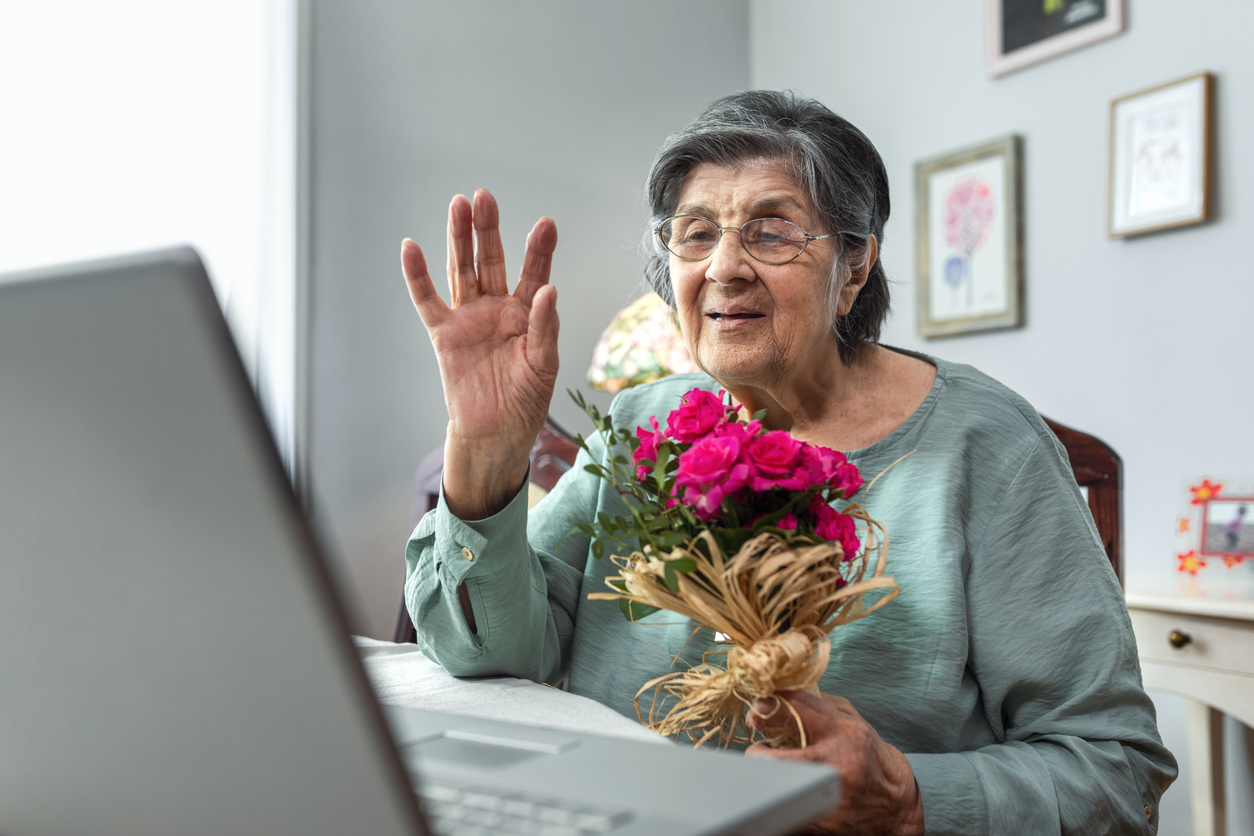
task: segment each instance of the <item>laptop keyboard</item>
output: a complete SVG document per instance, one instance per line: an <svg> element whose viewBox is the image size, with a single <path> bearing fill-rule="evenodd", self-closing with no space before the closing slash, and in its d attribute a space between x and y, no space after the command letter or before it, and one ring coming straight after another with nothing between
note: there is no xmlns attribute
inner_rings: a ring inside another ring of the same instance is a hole
<svg viewBox="0 0 1254 836"><path fill-rule="evenodd" d="M419 788L419 796L438 836L480 836L484 834L525 834L529 836L581 836L610 833L632 819L628 810L596 809L581 805L569 805L556 800L522 796L515 793L502 794L488 790L461 788L433 783L424 778Z"/></svg>

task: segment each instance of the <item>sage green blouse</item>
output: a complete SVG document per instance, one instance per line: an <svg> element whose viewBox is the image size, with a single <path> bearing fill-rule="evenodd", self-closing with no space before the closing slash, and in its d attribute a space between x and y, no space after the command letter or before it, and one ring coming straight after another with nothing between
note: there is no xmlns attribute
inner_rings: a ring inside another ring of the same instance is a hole
<svg viewBox="0 0 1254 836"><path fill-rule="evenodd" d="M915 453L883 476L860 502L889 532L888 570L902 589L899 598L874 614L833 630L831 662L819 685L823 692L846 697L884 739L907 754L921 791L928 834L1152 833L1157 830L1159 796L1177 774L1175 760L1160 742L1153 705L1142 689L1136 647L1121 592L1059 443L1029 403L971 367L933 360L939 370L929 395L908 420L884 440L847 454L868 481L906 453ZM633 698L643 683L669 671L675 655L695 665L714 637L674 614L660 611L633 625L624 619L616 601L587 601L587 593L602 590L614 564L590 556L588 537L571 531L573 523L623 508L608 484L584 470L586 452L530 514L524 490L497 516L463 523L441 505L422 519L408 544L405 593L423 651L456 676L508 675L553 683L569 676L569 689L635 717ZM615 426L631 429L678 406L681 394L697 386L718 391L712 378L689 373L622 392L610 407ZM456 589L465 581L478 628L469 632ZM590 438L594 455L604 456L604 445Z"/></svg>

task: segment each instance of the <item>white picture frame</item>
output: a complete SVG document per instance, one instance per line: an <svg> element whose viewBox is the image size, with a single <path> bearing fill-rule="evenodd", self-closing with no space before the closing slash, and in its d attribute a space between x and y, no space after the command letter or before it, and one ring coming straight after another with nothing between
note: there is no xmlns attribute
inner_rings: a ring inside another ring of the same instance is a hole
<svg viewBox="0 0 1254 836"><path fill-rule="evenodd" d="M934 338L1023 326L1022 137L1009 135L916 163L916 263L917 330L921 337Z"/></svg>
<svg viewBox="0 0 1254 836"><path fill-rule="evenodd" d="M1111 104L1107 228L1109 237L1130 237L1210 221L1213 213L1213 74L1201 72L1114 99Z"/></svg>
<svg viewBox="0 0 1254 836"><path fill-rule="evenodd" d="M1125 29L1125 0L986 0L986 43L988 74L997 77L1113 36Z"/></svg>

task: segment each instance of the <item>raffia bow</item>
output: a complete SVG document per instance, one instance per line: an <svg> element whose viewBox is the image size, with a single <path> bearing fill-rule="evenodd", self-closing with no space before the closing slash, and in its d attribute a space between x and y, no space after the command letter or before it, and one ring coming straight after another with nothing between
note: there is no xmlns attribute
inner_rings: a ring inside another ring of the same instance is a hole
<svg viewBox="0 0 1254 836"><path fill-rule="evenodd" d="M654 690L647 725L667 736L690 739L699 746L713 739L725 746L763 740L774 746L806 744L802 723L765 735L746 724L755 701L790 689L814 692L830 658L830 631L884 606L900 592L893 578L884 575L888 539L883 527L856 504L843 511L865 526L865 545L858 555L847 559L838 543L791 545L781 536L767 532L748 540L732 557L725 557L708 531L666 555L639 552L612 559L621 572L605 580L612 592L590 593L591 599L620 599L675 612L725 636L727 641L704 653L701 664L650 680L636 693L635 706L644 723L640 696ZM668 571L667 563L675 561L695 562L695 571ZM658 718L659 704L664 694L677 700L666 715ZM863 595L876 589L885 592L865 607Z"/></svg>

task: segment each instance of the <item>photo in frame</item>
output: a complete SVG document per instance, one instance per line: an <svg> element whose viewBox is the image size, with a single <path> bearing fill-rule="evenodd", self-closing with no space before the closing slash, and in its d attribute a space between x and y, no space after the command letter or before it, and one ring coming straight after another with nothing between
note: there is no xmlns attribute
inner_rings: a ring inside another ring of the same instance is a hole
<svg viewBox="0 0 1254 836"><path fill-rule="evenodd" d="M1254 599L1254 478L1208 477L1189 483L1183 508L1175 523L1176 545L1173 563L1180 590L1188 594Z"/></svg>
<svg viewBox="0 0 1254 836"><path fill-rule="evenodd" d="M988 71L991 76L999 76L1120 33L1125 29L1124 0L986 0L986 42Z"/></svg>
<svg viewBox="0 0 1254 836"><path fill-rule="evenodd" d="M1022 138L1010 135L916 163L916 209L917 319L919 336L931 338L1022 326L1023 322Z"/></svg>
<svg viewBox="0 0 1254 836"><path fill-rule="evenodd" d="M1112 237L1133 236L1205 222L1212 217L1213 191L1213 75L1203 72L1117 98L1111 102L1108 205L1108 234Z"/></svg>

